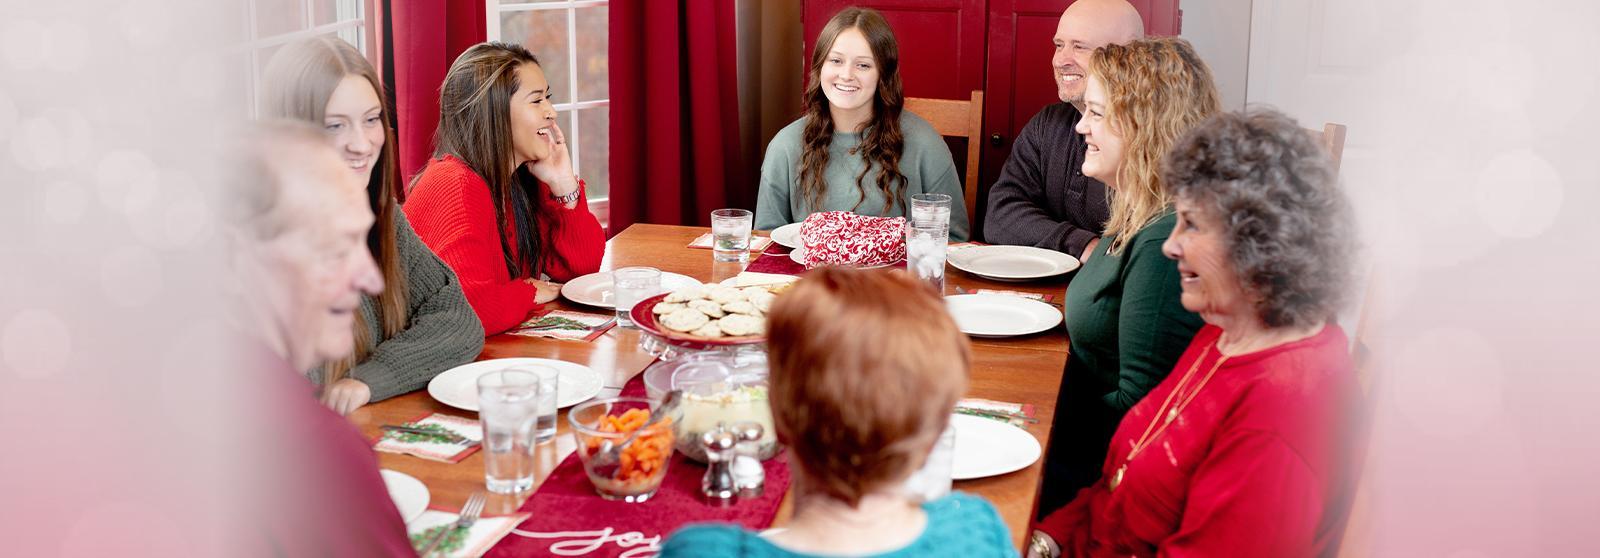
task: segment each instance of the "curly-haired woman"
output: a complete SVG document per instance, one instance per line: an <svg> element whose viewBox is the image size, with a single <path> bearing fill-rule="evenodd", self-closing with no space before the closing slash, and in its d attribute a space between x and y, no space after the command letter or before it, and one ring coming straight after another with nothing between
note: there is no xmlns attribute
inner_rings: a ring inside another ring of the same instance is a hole
<svg viewBox="0 0 1600 558"><path fill-rule="evenodd" d="M1085 113L1077 127L1087 145L1082 172L1106 184L1111 212L1101 241L1068 286L1065 302L1065 323L1069 336L1070 350L1060 395L1040 508L1045 513L1066 503L1076 491L1097 481L1108 443L1124 413L1167 375L1202 321L1179 303L1178 268L1160 252L1175 222L1170 191L1159 172L1160 161L1185 132L1219 110L1220 104L1210 71L1188 42L1175 38L1154 38L1100 48L1091 56L1085 94Z"/></svg>
<svg viewBox="0 0 1600 558"><path fill-rule="evenodd" d="M1177 226L1162 248L1178 264L1183 306L1206 321L1175 366L1172 374L1126 415L1115 435L1100 480L1065 507L1039 523L1038 554L1077 556L1332 556L1348 515L1353 477L1352 439L1346 435L1359 395L1344 333L1333 320L1351 270L1352 230L1348 206L1338 190L1325 153L1293 120L1273 112L1220 115L1197 128L1172 151L1163 172L1176 197Z"/></svg>
<svg viewBox="0 0 1600 558"><path fill-rule="evenodd" d="M923 119L904 110L896 40L886 21L874 10L851 7L836 14L821 31L815 44L803 102L806 115L780 130L770 142L763 162L754 226L762 230L802 221L812 212L845 211L887 217L907 215L912 194L944 193L952 198L950 235L953 240L967 240L969 230L960 181L950 152L942 137Z"/></svg>

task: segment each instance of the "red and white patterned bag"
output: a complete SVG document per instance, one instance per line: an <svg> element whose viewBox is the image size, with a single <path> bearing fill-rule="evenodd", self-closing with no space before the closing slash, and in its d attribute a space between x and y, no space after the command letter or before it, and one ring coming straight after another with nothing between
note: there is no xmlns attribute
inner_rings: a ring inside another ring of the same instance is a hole
<svg viewBox="0 0 1600 558"><path fill-rule="evenodd" d="M888 218L864 216L845 211L812 213L803 221L800 236L805 252L807 270L828 264L867 267L885 265L905 260L905 217Z"/></svg>

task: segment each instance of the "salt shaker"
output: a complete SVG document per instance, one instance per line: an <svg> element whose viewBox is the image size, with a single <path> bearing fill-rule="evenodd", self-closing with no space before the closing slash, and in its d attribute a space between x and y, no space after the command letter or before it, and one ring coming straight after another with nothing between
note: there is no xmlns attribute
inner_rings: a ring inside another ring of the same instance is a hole
<svg viewBox="0 0 1600 558"><path fill-rule="evenodd" d="M724 507L734 504L738 489L733 472L733 467L737 452L738 436L718 422L717 427L702 434L700 440L707 457L708 469L702 481L702 492L707 504L718 507Z"/></svg>
<svg viewBox="0 0 1600 558"><path fill-rule="evenodd" d="M732 428L739 441L735 454L732 471L738 491L738 495L741 499L758 497L762 494L764 486L764 470L758 457L759 451L758 445L764 434L764 427L759 423L747 421L734 424Z"/></svg>

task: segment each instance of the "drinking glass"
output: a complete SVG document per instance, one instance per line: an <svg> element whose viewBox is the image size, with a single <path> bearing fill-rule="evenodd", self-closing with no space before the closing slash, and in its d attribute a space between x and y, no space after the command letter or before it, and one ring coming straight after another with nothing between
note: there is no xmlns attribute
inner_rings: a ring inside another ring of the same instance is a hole
<svg viewBox="0 0 1600 558"><path fill-rule="evenodd" d="M713 251L714 261L748 263L753 217L752 211L741 209L720 209L711 212L711 225L713 237Z"/></svg>
<svg viewBox="0 0 1600 558"><path fill-rule="evenodd" d="M618 325L627 328L635 327L630 315L631 310L642 300L661 293L661 273L659 269L648 267L625 267L613 271L613 293Z"/></svg>
<svg viewBox="0 0 1600 558"><path fill-rule="evenodd" d="M530 372L538 378L537 405L537 415L534 428L536 443L541 444L553 441L556 435L560 372L555 367L540 365L519 365L511 369Z"/></svg>
<svg viewBox="0 0 1600 558"><path fill-rule="evenodd" d="M935 444L922 468L911 475L907 480L903 488L906 494L924 501L932 501L949 494L952 487L954 451L956 440L954 424L947 426Z"/></svg>
<svg viewBox="0 0 1600 558"><path fill-rule="evenodd" d="M950 220L952 199L950 195L933 193L912 194L911 215L910 224L917 226L942 226L948 231Z"/></svg>
<svg viewBox="0 0 1600 558"><path fill-rule="evenodd" d="M948 225L941 226L925 222L921 223L908 223L906 230L906 247L907 269L920 279L924 280L938 295L943 296L945 284L945 273L948 244Z"/></svg>
<svg viewBox="0 0 1600 558"><path fill-rule="evenodd" d="M531 489L534 482L534 464L535 427L538 417L539 376L530 371L511 368L486 373L478 378L479 416L483 431L482 448L484 453L486 486L493 493L514 494Z"/></svg>

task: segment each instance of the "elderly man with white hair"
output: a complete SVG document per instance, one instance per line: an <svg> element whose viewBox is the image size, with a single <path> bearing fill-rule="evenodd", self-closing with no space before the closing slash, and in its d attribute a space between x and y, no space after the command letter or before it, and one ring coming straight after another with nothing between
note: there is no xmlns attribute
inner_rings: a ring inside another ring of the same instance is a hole
<svg viewBox="0 0 1600 558"><path fill-rule="evenodd" d="M993 244L1026 245L1062 251L1086 261L1098 242L1109 214L1104 184L1082 173L1086 145L1083 136L1074 131L1083 111L1088 58L1094 49L1109 44L1121 44L1143 37L1143 23L1137 11L1124 0L1076 0L1062 13L1054 38L1053 73L1061 103L1049 105L1034 116L1017 137L1001 175L990 191L988 211L983 231L985 240Z"/></svg>

